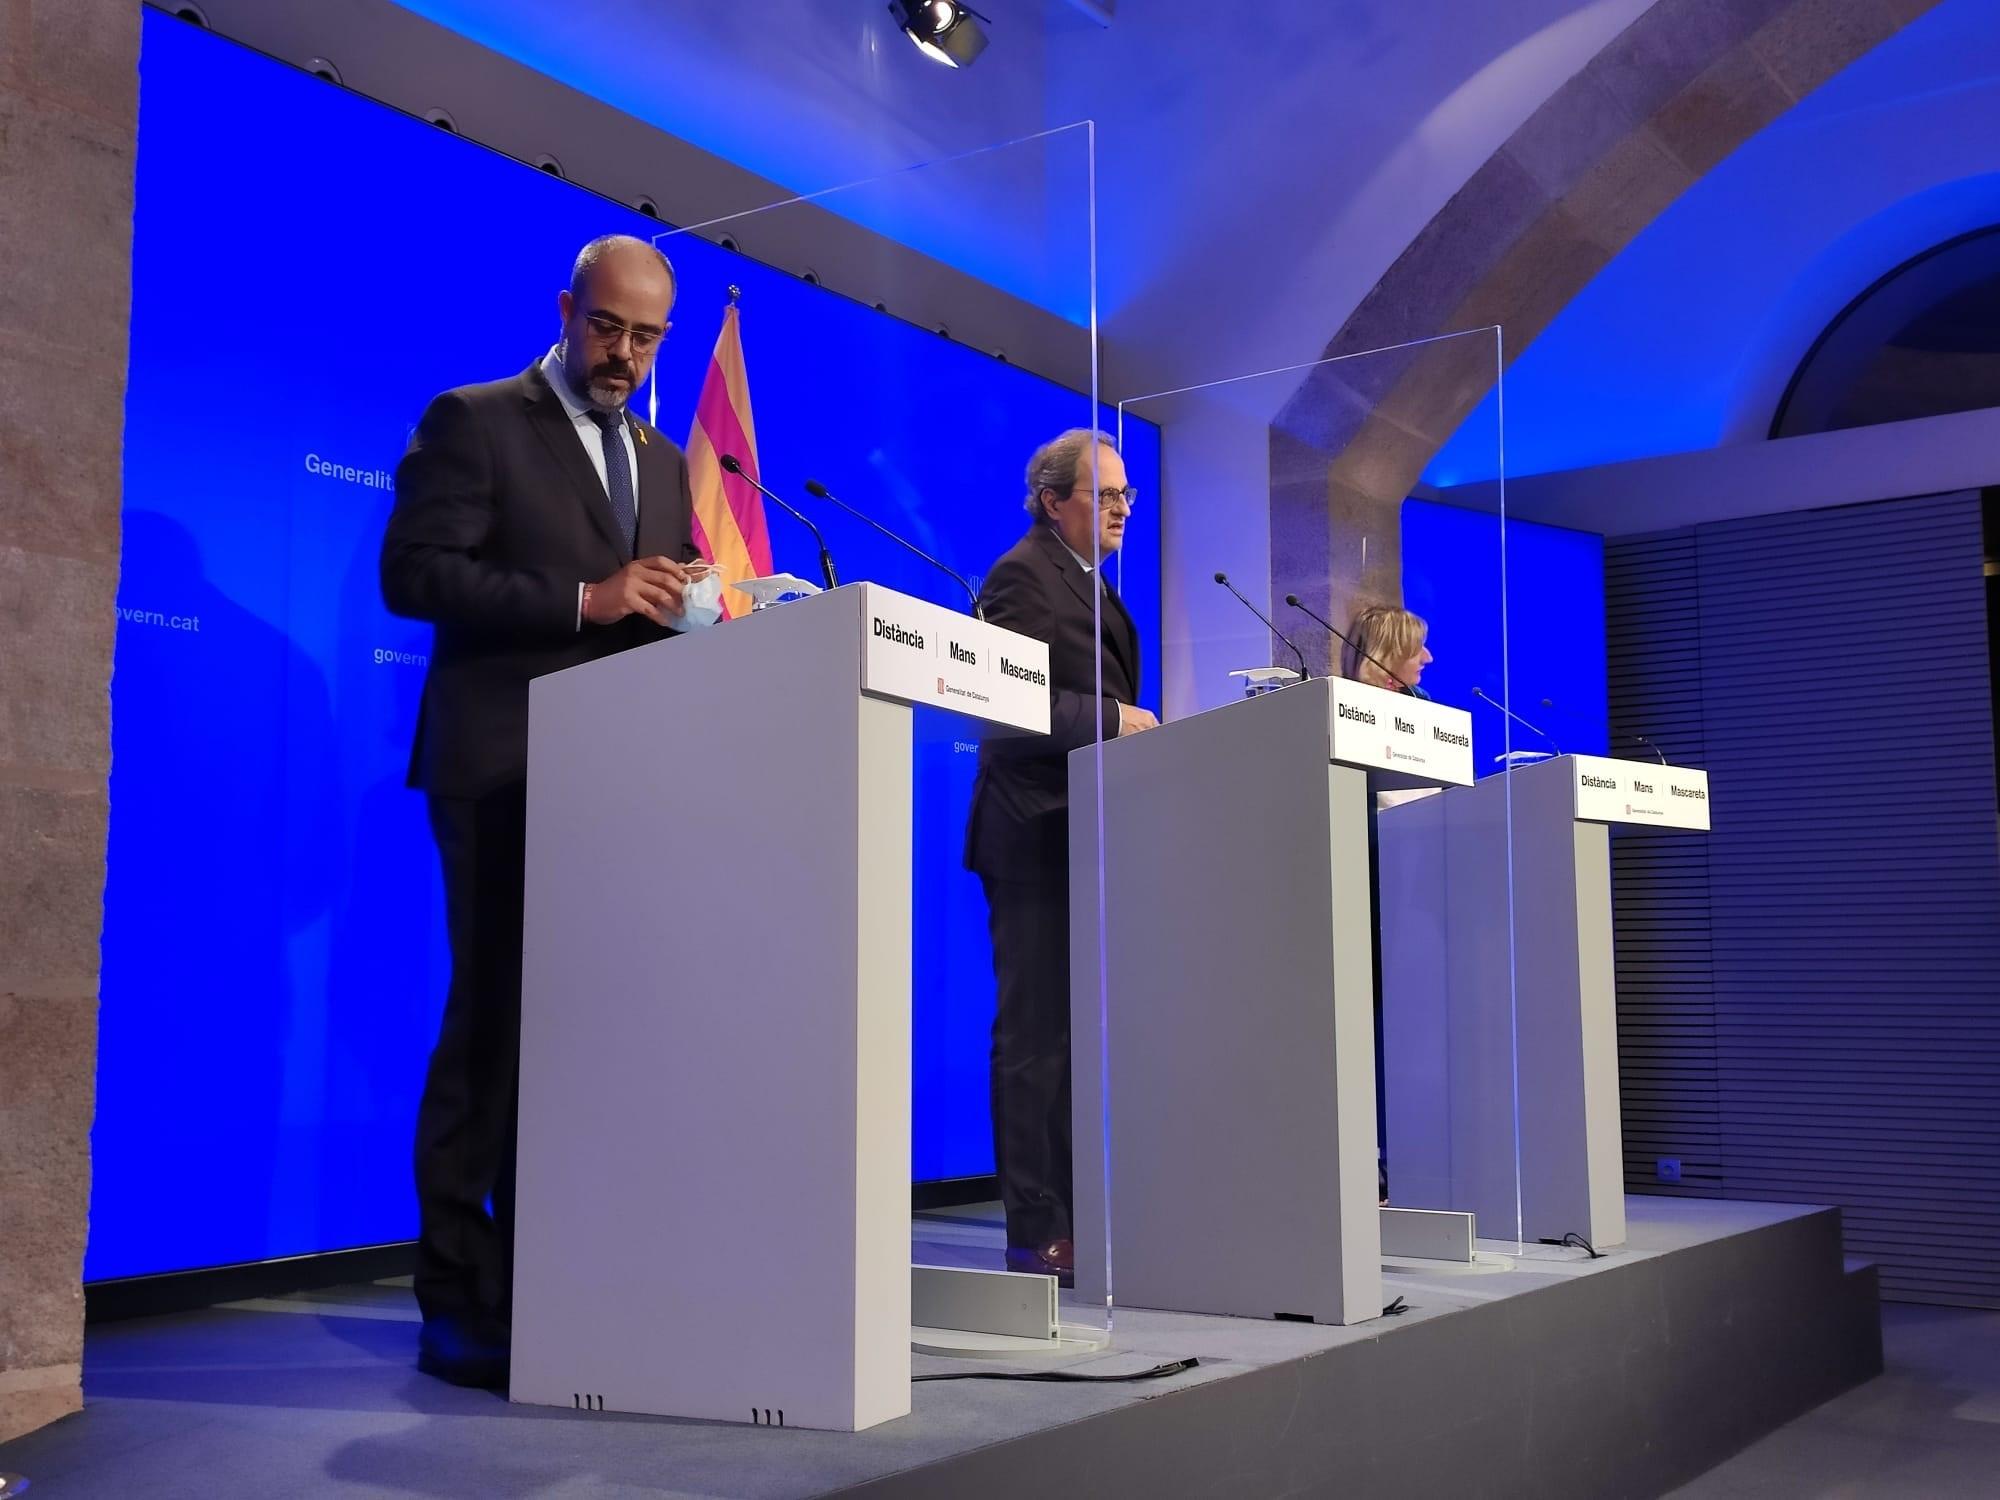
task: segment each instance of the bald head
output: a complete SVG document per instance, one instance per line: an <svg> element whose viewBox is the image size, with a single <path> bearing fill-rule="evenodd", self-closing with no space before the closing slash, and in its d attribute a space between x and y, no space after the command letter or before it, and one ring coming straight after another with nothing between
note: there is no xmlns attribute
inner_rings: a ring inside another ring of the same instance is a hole
<svg viewBox="0 0 2000 1500"><path fill-rule="evenodd" d="M582 298L598 266L609 260L618 262L617 270L641 274L653 269L665 274L670 302L673 294L674 274L668 258L648 241L629 235L614 234L600 237L589 242L579 251L573 264L569 287L572 298Z"/></svg>
<svg viewBox="0 0 2000 1500"><path fill-rule="evenodd" d="M601 409L621 408L646 377L667 329L676 287L672 266L656 247L634 236L610 235L588 242L575 258L569 287L558 295L563 329L562 362L571 387Z"/></svg>

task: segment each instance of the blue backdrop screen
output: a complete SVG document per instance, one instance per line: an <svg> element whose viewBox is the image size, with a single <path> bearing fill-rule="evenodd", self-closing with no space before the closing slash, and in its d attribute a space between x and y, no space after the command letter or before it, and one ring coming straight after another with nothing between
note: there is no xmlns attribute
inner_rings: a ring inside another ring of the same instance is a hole
<svg viewBox="0 0 2000 1500"><path fill-rule="evenodd" d="M1609 713L1601 535L1517 520L1505 522L1505 635L1496 627L1502 618L1502 522L1496 514L1412 498L1401 507L1404 602L1430 623L1429 646L1437 659L1425 670L1423 684L1437 700L1467 709L1473 717L1475 773L1486 776L1509 745L1501 712L1473 695L1475 687L1513 709L1548 738L1515 724L1511 748L1606 755Z"/></svg>
<svg viewBox="0 0 2000 1500"><path fill-rule="evenodd" d="M375 564L395 464L426 401L442 388L519 373L556 337L555 298L577 246L600 232L654 233L656 222L148 9L145 20L125 464L126 525L113 691L113 766L90 1280L393 1241L415 1233L409 1162L415 1107L448 976L437 871L421 796L402 786L413 714L429 651L429 629L386 614ZM975 577L1021 533L1021 473L1035 444L1088 418L1087 398L693 238L671 245L682 289L658 368L661 426L684 440L730 284L737 284L763 476L783 494L814 475ZM991 1170L984 1070L993 993L982 896L957 859L975 759L962 722L916 716L915 1177L930 1180ZM843 573L955 605L951 584L837 513L823 523ZM1159 640L1158 534L1139 526L1125 552L1121 585L1149 643ZM1127 465L1147 494L1158 495L1158 432L1127 422ZM816 557L781 515L770 519L777 565L811 577ZM1157 652L1149 652L1145 701L1157 707Z"/></svg>

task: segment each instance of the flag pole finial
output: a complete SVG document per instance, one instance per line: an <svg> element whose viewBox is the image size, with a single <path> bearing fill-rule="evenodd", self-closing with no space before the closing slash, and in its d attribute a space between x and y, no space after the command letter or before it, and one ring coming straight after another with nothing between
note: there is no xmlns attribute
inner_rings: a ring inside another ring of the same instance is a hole
<svg viewBox="0 0 2000 1500"><path fill-rule="evenodd" d="M732 284L727 289L729 301L731 306L737 305L741 295L739 287Z"/></svg>

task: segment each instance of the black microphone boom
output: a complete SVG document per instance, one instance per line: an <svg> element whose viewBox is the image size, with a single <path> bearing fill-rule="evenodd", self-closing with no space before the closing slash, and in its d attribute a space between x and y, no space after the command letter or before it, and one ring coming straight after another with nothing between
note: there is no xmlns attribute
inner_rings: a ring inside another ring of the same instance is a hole
<svg viewBox="0 0 2000 1500"><path fill-rule="evenodd" d="M973 615L983 623L985 617L976 592L965 578L949 566L881 523L835 496L822 483L809 478L804 485L807 492L816 498L830 502L863 522L950 577L966 592L971 605Z"/></svg>
<svg viewBox="0 0 2000 1500"><path fill-rule="evenodd" d="M1418 690L1411 685L1403 683L1401 679L1377 658L1364 651L1349 637L1305 606L1296 594L1286 594L1285 602L1306 615L1355 652L1357 656L1365 659L1376 666L1397 687L1416 695Z"/></svg>
<svg viewBox="0 0 2000 1500"><path fill-rule="evenodd" d="M1224 587L1256 617L1280 641L1298 658L1300 669L1300 681L1309 681L1311 676L1302 652L1290 639L1277 630L1276 626L1231 584L1224 572L1218 570L1214 575L1214 581Z"/></svg>
<svg viewBox="0 0 2000 1500"><path fill-rule="evenodd" d="M1557 755L1563 754L1553 737L1486 693L1475 684L1472 691L1475 696L1495 707L1508 717L1548 741Z"/></svg>
<svg viewBox="0 0 2000 1500"><path fill-rule="evenodd" d="M763 495L800 522L809 530L818 546L821 567L826 589L831 590L838 587L834 565L824 539L815 523L797 508L792 506L746 471L734 455L722 454L719 461L724 470L747 480Z"/></svg>
<svg viewBox="0 0 2000 1500"><path fill-rule="evenodd" d="M1631 743L1645 747L1655 755L1660 765L1665 766L1669 763L1660 748L1654 741L1643 735L1625 736Z"/></svg>

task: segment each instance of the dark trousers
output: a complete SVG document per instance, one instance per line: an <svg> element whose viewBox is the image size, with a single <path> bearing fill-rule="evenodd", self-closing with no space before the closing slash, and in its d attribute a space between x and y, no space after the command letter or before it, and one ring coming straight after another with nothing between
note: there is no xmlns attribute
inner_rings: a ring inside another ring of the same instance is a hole
<svg viewBox="0 0 2000 1500"><path fill-rule="evenodd" d="M515 1164L522 952L525 786L517 782L478 799L431 797L429 816L442 867L452 973L440 1034L431 1058L418 1115L415 1157L419 1234L415 1291L424 1317L461 1320L482 1337L499 1339L511 1318Z"/></svg>
<svg viewBox="0 0 2000 1500"><path fill-rule="evenodd" d="M991 1105L996 1166L1010 1247L1037 1247L1072 1234L1069 917L1066 869L1059 868L1048 880L1032 884L981 876L988 903L998 996L991 1051Z"/></svg>

